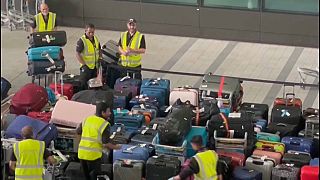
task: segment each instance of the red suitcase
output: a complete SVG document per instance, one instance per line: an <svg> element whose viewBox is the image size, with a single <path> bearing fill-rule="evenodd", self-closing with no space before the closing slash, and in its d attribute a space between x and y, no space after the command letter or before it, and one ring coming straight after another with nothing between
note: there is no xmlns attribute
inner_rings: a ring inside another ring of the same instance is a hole
<svg viewBox="0 0 320 180"><path fill-rule="evenodd" d="M28 114L28 116L38 120L40 120L44 122L49 123L49 122L51 119L52 112L39 112L31 111L33 112L28 112L27 116Z"/></svg>
<svg viewBox="0 0 320 180"><path fill-rule="evenodd" d="M69 101L71 99L74 93L73 89L73 85L68 83L64 84L63 81L63 76L62 72L60 72L56 71L55 74L55 82L50 84L49 86L55 93L56 94L60 94L67 97ZM60 74L60 79L61 83L57 83L57 75Z"/></svg>
<svg viewBox="0 0 320 180"><path fill-rule="evenodd" d="M48 96L47 92L45 88L35 84L31 83L24 85L18 92L14 93L16 94L12 97L11 102L10 109L10 113L20 115L24 114L25 116L28 112L33 111L41 111L41 110L48 102Z"/></svg>
<svg viewBox="0 0 320 180"><path fill-rule="evenodd" d="M277 105L278 105L295 106L301 108L302 108L302 100L300 98L296 98L295 96L294 89L294 85L293 88L293 92L291 93L286 93L285 87L287 86L285 85L284 84L283 93L283 97L281 98L276 98L274 101L274 106ZM291 98L288 97L291 96Z"/></svg>
<svg viewBox="0 0 320 180"><path fill-rule="evenodd" d="M319 180L319 166L303 166L301 169L301 180Z"/></svg>
<svg viewBox="0 0 320 180"><path fill-rule="evenodd" d="M238 166L244 166L245 162L245 155L241 153L235 152L226 152L222 150L217 150L217 154L221 156L231 157L232 161L232 167L234 168Z"/></svg>

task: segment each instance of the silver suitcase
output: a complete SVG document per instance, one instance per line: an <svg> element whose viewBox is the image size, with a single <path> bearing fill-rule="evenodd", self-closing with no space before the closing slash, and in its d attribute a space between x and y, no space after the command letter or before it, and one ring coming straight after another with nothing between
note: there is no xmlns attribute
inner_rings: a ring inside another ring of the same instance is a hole
<svg viewBox="0 0 320 180"><path fill-rule="evenodd" d="M270 158L266 158L254 156L250 156L252 157L248 157L246 161L245 167L248 167L249 169L253 169L262 173L262 180L270 180L271 178L272 170L275 165L275 160Z"/></svg>
<svg viewBox="0 0 320 180"><path fill-rule="evenodd" d="M130 179L141 180L143 176L144 163L143 161L131 160L116 160L113 164L113 179L116 180L128 180Z"/></svg>

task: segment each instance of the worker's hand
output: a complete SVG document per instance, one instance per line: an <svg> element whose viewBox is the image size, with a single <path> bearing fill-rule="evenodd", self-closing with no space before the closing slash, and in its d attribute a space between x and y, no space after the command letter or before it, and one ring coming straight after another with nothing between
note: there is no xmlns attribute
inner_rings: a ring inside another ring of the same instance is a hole
<svg viewBox="0 0 320 180"><path fill-rule="evenodd" d="M83 72L87 71L88 69L89 71L89 67L85 64L81 66L80 70Z"/></svg>
<svg viewBox="0 0 320 180"><path fill-rule="evenodd" d="M116 144L118 145L115 145L115 150L117 150L121 149L121 145L120 144Z"/></svg>

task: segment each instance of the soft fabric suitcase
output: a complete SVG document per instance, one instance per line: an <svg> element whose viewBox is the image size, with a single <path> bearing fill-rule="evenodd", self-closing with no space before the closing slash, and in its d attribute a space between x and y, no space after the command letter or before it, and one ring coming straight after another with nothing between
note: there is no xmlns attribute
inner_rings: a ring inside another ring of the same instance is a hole
<svg viewBox="0 0 320 180"><path fill-rule="evenodd" d="M120 53L118 49L118 43L112 40L107 41L104 45L103 45L101 50L102 52L102 56L103 60L109 63L117 63L120 57Z"/></svg>
<svg viewBox="0 0 320 180"><path fill-rule="evenodd" d="M233 176L233 180L262 180L262 173L258 171L251 169L247 168L249 167L243 167L239 166L235 168L232 174Z"/></svg>
<svg viewBox="0 0 320 180"><path fill-rule="evenodd" d="M162 155L158 156L154 156L149 158L146 164L146 180L163 180L168 179L174 176L178 175L179 171L180 173L181 164L180 160L177 157Z"/></svg>
<svg viewBox="0 0 320 180"><path fill-rule="evenodd" d="M50 112L41 111L43 112L39 112L31 111L33 112L28 112L27 116L28 114L28 116L38 120L40 120L44 122L49 123L50 119L51 121L52 112L48 111Z"/></svg>
<svg viewBox="0 0 320 180"><path fill-rule="evenodd" d="M309 165L312 166L319 166L319 158L313 158L312 160L311 158Z"/></svg>
<svg viewBox="0 0 320 180"><path fill-rule="evenodd" d="M246 157L245 156L244 154L235 152L228 152L221 150L217 150L217 154L220 156L222 156L231 157L232 161L232 167L234 168L238 166L244 166Z"/></svg>
<svg viewBox="0 0 320 180"><path fill-rule="evenodd" d="M59 100L56 104L52 112L50 123L52 123L64 126L71 127L76 127L81 123L88 117L96 114L96 108L94 105L76 102L75 101L63 100Z"/></svg>
<svg viewBox="0 0 320 180"><path fill-rule="evenodd" d="M63 82L65 83L72 84L73 86L74 93L76 93L84 89L83 88L82 82L83 83L81 79L80 75L68 74L64 74L63 77Z"/></svg>
<svg viewBox="0 0 320 180"><path fill-rule="evenodd" d="M319 180L319 165L318 167L312 166L303 166L301 169L301 180Z"/></svg>
<svg viewBox="0 0 320 180"><path fill-rule="evenodd" d="M99 101L105 101L112 109L113 107L113 92L108 90L84 90L77 93L72 96L71 100L74 101L82 103L91 104L96 105L96 102Z"/></svg>
<svg viewBox="0 0 320 180"><path fill-rule="evenodd" d="M117 160L123 159L140 160L145 162L148 160L149 156L149 152L147 148L143 147L130 145L124 144L122 144L121 147L121 149L117 150L113 150L113 162L115 162Z"/></svg>
<svg viewBox="0 0 320 180"><path fill-rule="evenodd" d="M48 102L48 95L46 90L42 87L32 83L29 83L21 87L19 91L15 93L11 100L10 113L21 115L19 114L26 114L30 111L40 111Z"/></svg>
<svg viewBox="0 0 320 180"><path fill-rule="evenodd" d="M277 134L268 133L264 132L258 132L256 136L257 138L257 140L262 140L274 142L280 142L280 136Z"/></svg>
<svg viewBox="0 0 320 180"><path fill-rule="evenodd" d="M254 121L252 113L244 112L240 112L242 113L230 113L228 116L228 118L229 130L233 130L241 132L246 132L248 135L248 137L250 140L254 138L254 126L253 121Z"/></svg>
<svg viewBox="0 0 320 180"><path fill-rule="evenodd" d="M282 179L291 180L298 180L299 178L300 172L300 168L295 167L284 164L278 164L272 171L272 180L284 180Z"/></svg>
<svg viewBox="0 0 320 180"><path fill-rule="evenodd" d="M273 142L261 140L258 140L256 143L256 149L264 150L265 151L278 152L282 154L283 155L285 151L286 150L285 145L284 143L277 142Z"/></svg>
<svg viewBox="0 0 320 180"><path fill-rule="evenodd" d="M70 162L67 168L66 167L65 176L71 180L86 180L86 178L84 174L80 163L78 162Z"/></svg>
<svg viewBox="0 0 320 180"><path fill-rule="evenodd" d="M283 123L279 123L271 122L267 127L267 128L266 132L270 133L277 134L282 138L286 136L297 136L299 131L298 130L298 125L287 124Z"/></svg>
<svg viewBox="0 0 320 180"><path fill-rule="evenodd" d="M115 116L114 115L115 123L123 124L125 127L130 128L138 129L144 124L145 120L143 115L137 114L119 114Z"/></svg>
<svg viewBox="0 0 320 180"><path fill-rule="evenodd" d="M114 89L117 91L122 91L126 90L132 93L133 98L134 97L138 95L139 95L140 92L141 82L142 84L141 80L137 79L129 78L131 77L125 76L127 77L119 78L117 79L115 85L114 84Z"/></svg>
<svg viewBox="0 0 320 180"><path fill-rule="evenodd" d="M66 32L64 31L48 31L44 32L35 32L29 35L29 44L31 47L35 47L52 46L63 46L67 43L67 39Z"/></svg>
<svg viewBox="0 0 320 180"><path fill-rule="evenodd" d="M281 105L277 105L272 108L271 117L271 122L278 123L284 123L289 124L298 125L299 129L300 130L304 128L304 121L302 117L302 112L300 108L296 107L287 106Z"/></svg>
<svg viewBox="0 0 320 180"><path fill-rule="evenodd" d="M233 168L231 164L232 164L232 159L231 157L223 156L219 156L217 167L220 167L222 170L221 174L223 179L230 179L231 177L231 173L232 175Z"/></svg>
<svg viewBox="0 0 320 180"><path fill-rule="evenodd" d="M275 163L276 165L281 163L282 155L281 153L276 152L266 151L257 149L253 151L253 155L256 156L262 157L263 156L267 156L267 157L275 160Z"/></svg>
<svg viewBox="0 0 320 180"><path fill-rule="evenodd" d="M114 108L119 108L128 109L129 107L129 102L132 97L132 93L128 91L114 91L114 98L113 100Z"/></svg>
<svg viewBox="0 0 320 180"><path fill-rule="evenodd" d="M285 153L282 159L282 162L288 164L294 164L295 167L299 167L300 168L305 165L308 165L311 159L311 156L309 154L299 153Z"/></svg>
<svg viewBox="0 0 320 180"><path fill-rule="evenodd" d="M161 106L168 105L169 103L170 85L170 80L166 79L159 79L161 78L155 79L150 79L146 78L148 79L143 79L141 87L140 94L146 95L150 97L156 97L159 102L159 106Z"/></svg>
<svg viewBox="0 0 320 180"><path fill-rule="evenodd" d="M129 108L131 108L136 105L147 104L155 106L159 108L159 103L157 99L153 97L143 96L145 95L138 95L140 96L136 96L132 98L129 102Z"/></svg>
<svg viewBox="0 0 320 180"><path fill-rule="evenodd" d="M205 147L207 146L207 138L208 140L207 135L206 129L205 127L197 126L192 126L191 130L189 132L186 137L187 143L187 158L189 158L195 155L196 153L193 149L191 145L191 141L194 136L199 135L202 137L202 144L203 142L202 146Z"/></svg>
<svg viewBox="0 0 320 180"><path fill-rule="evenodd" d="M255 119L263 119L268 120L269 106L267 104L263 104L253 103L246 102L242 103L240 107L240 111L249 111L254 112L255 116Z"/></svg>
<svg viewBox="0 0 320 180"><path fill-rule="evenodd" d="M273 159L267 158L263 158L252 156L250 157L248 157L246 161L245 166L246 167L249 169L253 169L262 173L262 179L265 180L270 180L271 178L271 176L272 170L275 165L275 163Z"/></svg>
<svg viewBox="0 0 320 180"><path fill-rule="evenodd" d="M128 160L116 160L113 164L113 179L116 180L125 180L134 179L138 180L142 179L144 172L144 161Z"/></svg>
<svg viewBox="0 0 320 180"><path fill-rule="evenodd" d="M118 108L116 109L114 109L113 112L114 116L115 116L126 114L130 114L128 113L132 112L126 109L122 109Z"/></svg>
<svg viewBox="0 0 320 180"><path fill-rule="evenodd" d="M40 75L43 74L47 74L57 72L55 71L64 72L65 70L65 62L64 60L60 60L54 61L54 64L53 64L48 60L43 60L39 61L29 61L28 64L28 72L27 70L28 76Z"/></svg>
<svg viewBox="0 0 320 180"><path fill-rule="evenodd" d="M52 124L49 124L32 118L24 115L19 115L21 116L17 116L15 120L9 125L5 133L6 138L13 138L22 139L21 131L23 127L27 126L28 125L32 127L33 129L33 137L38 140L45 141L47 147L50 145L51 141L57 138L58 134L57 128Z"/></svg>
<svg viewBox="0 0 320 180"><path fill-rule="evenodd" d="M131 129L126 127L122 124L115 123L111 128L111 134L110 138L112 143L117 144L128 144L133 136L138 133L138 130L136 129Z"/></svg>
<svg viewBox="0 0 320 180"><path fill-rule="evenodd" d="M191 104L195 106L199 106L199 99L198 90L186 87L181 87L183 88L174 88L170 93L169 104L172 105L176 102L177 99L181 99L181 101L185 101L189 100Z"/></svg>
<svg viewBox="0 0 320 180"><path fill-rule="evenodd" d="M256 126L253 128L257 129L254 131L258 132L256 131L260 132L264 132L266 129L268 124L266 123L268 123L267 120L263 119L257 119L254 124Z"/></svg>
<svg viewBox="0 0 320 180"><path fill-rule="evenodd" d="M220 113L220 110L215 99L209 99L207 100L202 100L199 105L198 112L199 110L199 118L196 118L195 121L192 122L194 126L206 126L208 120L210 120L212 116Z"/></svg>
<svg viewBox="0 0 320 180"><path fill-rule="evenodd" d="M6 79L2 77L1 78L1 100L5 99L8 95L8 93L11 87L11 83Z"/></svg>
<svg viewBox="0 0 320 180"><path fill-rule="evenodd" d="M44 46L46 47L29 48L27 52L28 58L29 61L33 61L48 60L47 55L48 55L54 60L62 60L61 51L61 47L59 46Z"/></svg>
<svg viewBox="0 0 320 180"><path fill-rule="evenodd" d="M141 114L145 116L145 124L148 125L151 121L153 119L157 117L158 113L158 108L155 106L147 104L142 104L140 105L136 105L132 107L131 112L134 114Z"/></svg>
<svg viewBox="0 0 320 180"><path fill-rule="evenodd" d="M4 113L6 114L2 114L1 117L1 130L6 131L7 127L14 121L17 116L16 114Z"/></svg>
<svg viewBox="0 0 320 180"><path fill-rule="evenodd" d="M281 142L285 144L286 151L292 150L295 151L304 152L308 153L312 155L314 154L314 144L312 139L306 138L293 137L287 136L282 138Z"/></svg>
<svg viewBox="0 0 320 180"><path fill-rule="evenodd" d="M296 98L295 95L294 91L294 86L292 86L292 90L293 90L291 93L286 93L286 85L284 85L283 92L283 97L281 98L276 98L274 101L274 106L276 105L280 105L291 106L296 107L301 109L302 107L302 100L300 98Z"/></svg>
<svg viewBox="0 0 320 180"><path fill-rule="evenodd" d="M146 127L141 127L143 128L139 129L137 134L132 137L131 142L141 143L148 144L152 144L152 142L157 133L157 130L155 129L150 128Z"/></svg>

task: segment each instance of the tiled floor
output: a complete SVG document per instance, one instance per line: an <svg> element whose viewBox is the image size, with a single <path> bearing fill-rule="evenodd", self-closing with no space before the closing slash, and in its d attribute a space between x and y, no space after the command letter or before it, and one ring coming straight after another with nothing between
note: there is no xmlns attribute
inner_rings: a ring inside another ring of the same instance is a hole
<svg viewBox="0 0 320 180"><path fill-rule="evenodd" d="M199 73L212 72L219 75L225 75L242 77L284 81L299 82L297 67L305 67L314 68L318 67L319 49L254 43L226 41L206 39L200 39L184 37L166 36L150 34L146 34L147 52L143 57L143 67L168 70ZM30 81L30 77L26 75L26 67L27 61L25 52L28 47L27 32L21 31L15 31L11 32L5 28L1 28L1 34L2 38L1 47L1 67L2 76L10 80L13 85L11 92L17 91L21 86ZM277 96L282 96L282 86L278 85L250 82L243 82L245 92L244 101L261 103L262 102L267 103L271 106L273 99ZM66 30L68 38L68 44L63 48L67 66L66 73L73 73L78 74L79 67L75 57L75 46L76 42L83 33L84 29L78 28L60 27L60 30ZM171 79L171 88L186 85L199 86L201 78L195 77L147 72L143 72L143 77L160 77ZM319 107L319 88L305 88L295 87L296 96L300 98L304 101L304 106L308 106ZM96 30L96 34L102 44L111 39L118 41L120 32L103 30ZM307 77L307 83L319 83L318 79Z"/></svg>

